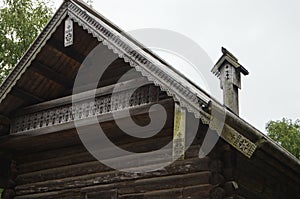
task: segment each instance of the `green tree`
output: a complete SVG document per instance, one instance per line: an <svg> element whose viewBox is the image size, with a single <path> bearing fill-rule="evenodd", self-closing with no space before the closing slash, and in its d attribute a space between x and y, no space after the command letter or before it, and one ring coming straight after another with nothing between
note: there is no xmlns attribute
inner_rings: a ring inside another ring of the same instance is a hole
<svg viewBox="0 0 300 199"><path fill-rule="evenodd" d="M8 74L14 65L16 64L27 49L53 14L53 6L50 5L50 0L1 0L0 3L1 7L0 14L0 84Z"/></svg>
<svg viewBox="0 0 300 199"><path fill-rule="evenodd" d="M266 126L266 129L268 133L269 138L270 137L279 144L290 152L296 157L299 159L300 157L300 120L297 120L294 122L290 119L283 118L282 120L273 121L269 121Z"/></svg>

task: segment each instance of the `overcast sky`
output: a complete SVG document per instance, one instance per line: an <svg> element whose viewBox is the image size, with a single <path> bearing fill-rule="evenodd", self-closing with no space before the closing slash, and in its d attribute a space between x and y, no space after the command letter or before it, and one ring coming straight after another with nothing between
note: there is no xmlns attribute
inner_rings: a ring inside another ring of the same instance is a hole
<svg viewBox="0 0 300 199"><path fill-rule="evenodd" d="M204 49L213 61L215 63L222 54L220 48L224 46L236 56L244 67L249 70L250 75L242 78L242 88L240 96L240 116L260 130L264 132L265 124L270 120L277 120L283 117L295 119L300 117L300 75L299 52L300 40L300 1L296 0L285 1L271 0L251 0L246 1L234 0L139 0L121 1L117 0L94 0L93 8L126 31L143 28L159 28L171 30L183 34L193 40ZM56 7L61 4L58 1Z"/></svg>

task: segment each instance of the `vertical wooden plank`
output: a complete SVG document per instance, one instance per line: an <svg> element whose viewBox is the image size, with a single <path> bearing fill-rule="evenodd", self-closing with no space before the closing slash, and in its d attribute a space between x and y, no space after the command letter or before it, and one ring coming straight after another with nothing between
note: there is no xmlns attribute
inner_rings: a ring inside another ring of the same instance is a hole
<svg viewBox="0 0 300 199"><path fill-rule="evenodd" d="M65 20L65 25L64 40L64 47L67 47L72 45L73 43L73 21L69 18Z"/></svg>
<svg viewBox="0 0 300 199"><path fill-rule="evenodd" d="M186 113L185 109L182 108L178 105L180 104L175 103L174 117L173 142L173 151L172 156L173 160L178 160L176 159L183 160L184 158L185 147L185 143L186 123Z"/></svg>

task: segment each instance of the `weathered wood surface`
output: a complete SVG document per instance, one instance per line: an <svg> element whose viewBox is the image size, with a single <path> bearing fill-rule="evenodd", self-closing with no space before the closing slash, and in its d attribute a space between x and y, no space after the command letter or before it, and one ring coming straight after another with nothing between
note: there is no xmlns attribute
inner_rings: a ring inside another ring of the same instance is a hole
<svg viewBox="0 0 300 199"><path fill-rule="evenodd" d="M147 198L154 198L168 193L173 196L185 198L208 198L209 194L209 190L214 186L210 184L218 184L222 182L216 181L216 172L210 172L213 170L219 169L218 162L214 161L208 157L203 159L195 158L176 162L164 169L142 174L131 174L115 171L108 168L96 161L87 162L50 169L19 175L17 180L18 184L15 189L19 199L26 198L43 198L60 197L66 194L66 189L70 191L70 195L78 197L78 192L86 192L91 193L90 189L96 185L95 194L99 194L99 190L104 191L105 187L111 189L118 189L118 198L129 198L135 196L140 199L143 196ZM187 153L198 154L198 147L194 146ZM20 185L22 180L27 181L33 180L34 183ZM177 191L172 195L174 189L182 190L178 196ZM75 147L74 151L80 151L80 149ZM155 159L152 163L150 160L149 164L155 163ZM195 189L198 185L201 189ZM49 180L53 178L55 180Z"/></svg>
<svg viewBox="0 0 300 199"><path fill-rule="evenodd" d="M98 162L91 156L81 146L75 146L39 152L34 154L24 154L18 158L19 164L18 166L19 174L17 178L17 185L15 189L18 196L15 198L80 198L85 197L85 193L90 193L89 197L96 198L100 195L110 194L110 190L116 190L117 198L156 198L160 196L168 196L168 194L174 198L226 198L264 198L259 195L264 195L264 197L280 198L282 194L273 192L274 187L289 196L288 190L283 189L280 185L287 182L291 188L289 190L297 191L297 185L293 184L289 184L288 179L278 178L279 174L273 169L269 163L260 164L265 161L257 161L257 158L263 157L263 154L257 153L254 156L254 161L247 159L240 155L238 157L232 156L231 151L233 149L220 140L217 147L207 158L201 159L197 158L200 143L196 142L187 152L186 157L191 159L176 162L165 170L161 170L145 174L139 174L131 175L121 172L114 171ZM143 150L160 143L167 142L171 139L172 129L170 125L168 128L164 129L165 135L147 141L131 143L129 138L125 143L121 144L122 148L129 150L136 148ZM184 192L188 187L199 186L206 186L206 191L188 191ZM159 164L164 158L164 156L158 158L154 158L145 163L145 167L151 164ZM236 180L238 188L234 188L230 180ZM124 163L124 167L131 167L131 161ZM113 161L118 161L118 157L110 159ZM108 128L112 132L116 133L112 128ZM106 149L108 155L110 149ZM241 161L236 162L236 158ZM185 180L189 182L180 182Z"/></svg>
<svg viewBox="0 0 300 199"><path fill-rule="evenodd" d="M269 164L269 158L264 159L266 160L261 160L258 153L252 160L245 159L238 154L237 162L234 174L239 187L237 190L238 194L247 198L294 198L296 193L299 191L299 182L297 182L297 177L289 178L286 174L282 173ZM259 153L263 153L261 150Z"/></svg>
<svg viewBox="0 0 300 199"><path fill-rule="evenodd" d="M181 199L208 199L210 191L213 187L210 185L203 185L189 186L181 188L177 188L163 189L141 193L120 194L118 193L117 184L112 186L100 186L92 188L86 189L70 189L66 191L49 192L45 193L29 195L21 196L16 196L15 199L45 199L60 198L64 198L67 196L77 199L87 198L86 197L94 199L104 198L115 199L117 198L122 199L151 199L158 198L169 199L167 198L174 199L178 198Z"/></svg>
<svg viewBox="0 0 300 199"><path fill-rule="evenodd" d="M74 146L80 144L77 135L72 126L61 126L57 128L49 128L45 131L38 131L15 138L1 141L1 147L14 151L17 161L18 174L16 180L17 184L14 188L18 198L83 198L87 192L89 198L117 197L122 198L155 198L159 197L170 198L209 198L209 190L213 187L210 183L216 184L220 183L218 172L219 168L213 159L207 158L197 159L198 145L187 152L190 159L176 162L166 168L146 173L136 174L122 172L113 170L96 161L93 157L80 147ZM47 109L64 103L66 98L37 105L27 109L23 109L14 114L15 110L38 101L46 101L65 96L70 91L71 81L67 81L54 74L61 74L66 76L66 80L74 80L81 63L90 50L96 46L99 42L76 24L74 30L75 36L74 45L67 49L62 47L61 39L64 27L60 25L36 58L36 67L39 63L49 68L33 68L24 74L23 80L19 81L17 87L26 92L16 91L13 103L9 103L7 114L13 116L35 112L41 109ZM172 130L172 120L168 120L162 134L143 142L120 134L116 129L110 114L99 117L110 138L117 142L120 146L133 151L155 149L171 140ZM120 75L130 68L128 64L116 63L107 73L100 84L109 85L116 81ZM148 113L149 105L130 110L133 115L137 115L134 119L144 125L149 120ZM143 166L148 168L153 165L160 165L161 161L165 161L165 156L148 159ZM164 102L171 117L174 101L169 99ZM132 162L124 162L124 167L133 167ZM111 157L111 161L120 161L123 157ZM93 191L87 191L87 189L97 186ZM133 73L131 77L137 77L139 73ZM83 90L90 86L85 84ZM122 83L124 87L130 85ZM101 94L106 93L102 89ZM105 47L106 51L112 52ZM133 84L142 83L137 81ZM48 78L45 76L49 72ZM33 81L28 81L31 77ZM167 97L164 95L161 99Z"/></svg>
<svg viewBox="0 0 300 199"><path fill-rule="evenodd" d="M40 148L38 147L44 148L51 147L42 143L45 142L51 144L52 148L58 147L64 145L78 144L79 141L77 133L74 129L74 123L66 123L58 126L54 126L42 129L35 131L25 133L25 135L13 136L8 137L0 139L0 143L3 149L18 150L22 151L26 148L28 151L28 148L34 148L34 153ZM154 104L148 104L146 105L142 105L131 109L130 113L133 117L134 121L149 121L149 107ZM111 122L114 118L111 113L107 113L102 115L98 117L98 121L101 122L101 127L104 131L114 130L111 128L115 128L115 123ZM158 103L165 107L168 114L172 114L173 108L172 99L163 99ZM172 119L172 116L168 116L167 120ZM168 121L165 125L171 125ZM89 123L88 119L86 124L90 124ZM34 139L31 137L36 137ZM62 132L58 131L64 131Z"/></svg>
<svg viewBox="0 0 300 199"><path fill-rule="evenodd" d="M270 157L276 147L260 142L260 151L256 152L251 160L244 160L244 157L236 157L227 154L221 159L222 154L215 153L206 158L199 159L195 156L197 149L197 145L189 150L185 156L191 159L179 161L164 169L142 174L130 174L113 170L98 162L80 147L58 148L79 144L80 140L76 137L76 133L68 127L68 131L62 128L52 129L52 136L48 135L38 136L34 134L28 139L14 139L1 145L5 148L19 151L26 150L23 154L16 153L18 161L18 175L16 179L17 185L14 189L10 188L5 191L9 194L15 190L19 199L30 198L83 198L87 196L91 198L107 197L130 198L215 198L242 198L237 193L247 198L295 198L299 183L298 172L299 165L294 164L290 172L284 165L284 161L292 165L291 158L284 158L283 152L278 149L274 155L275 159ZM63 26L59 27L53 37L42 50L36 59L48 66L52 74L48 78L44 76L48 68L42 71L32 70L25 73L23 80L18 81L17 85L22 91L14 89L3 104L5 114L9 115L19 108L35 102L54 99L71 93L67 88L69 83L55 75L56 73L66 75L67 79L74 79L84 56L95 46L100 43L77 25L73 28L77 36L73 46L67 51L61 45ZM106 121L105 127L112 133L111 138L122 140L118 144L126 149L148 149L170 140L171 125L165 128L164 135L146 142L141 142L121 136L116 129L112 128L111 115L104 115L102 122ZM258 141L260 135L243 121L233 116L226 117L226 122L254 142ZM117 62L107 73L101 84L109 85L116 81L121 74L127 71L130 67ZM140 109L133 110L134 114L140 114L139 120L148 121L145 115L148 107L144 107ZM146 161L144 167L154 164L159 164L159 161L164 160L164 156ZM233 181L238 184L237 191L232 189ZM131 161L124 163L124 167L131 167ZM83 85L82 91L90 87L90 85ZM110 161L117 161L117 157L113 157ZM136 72L130 78L138 77ZM31 77L34 81L28 81ZM60 102L55 101L54 105ZM91 45L82 45L87 43Z"/></svg>
<svg viewBox="0 0 300 199"><path fill-rule="evenodd" d="M209 184L211 176L211 172L205 171L195 173L187 174L181 174L183 173L190 172L194 169L196 170L198 169L189 165L178 165L168 170L168 169L146 173L136 174L127 173L115 171L111 171L100 173L90 174L81 176L66 178L58 180L52 180L31 184L21 185L17 185L15 188L17 195L30 194L51 191L82 187L90 186L100 184L109 184L123 181L136 180L133 182L138 183L137 179L149 178L146 184L147 189L151 189L151 186L152 185L156 184L156 187L152 187L154 190L158 187L167 186L172 186L172 183L179 183L179 185L173 185L176 186L184 186L186 182L188 187L197 184ZM126 181L125 187L122 193L126 192L130 192L129 187ZM140 190L146 189L145 187Z"/></svg>
<svg viewBox="0 0 300 199"><path fill-rule="evenodd" d="M44 64L39 61L35 61L33 66L28 69L30 70L44 76L46 78L47 78L52 81L66 88L71 88L73 85L73 80L55 71L48 66Z"/></svg>
<svg viewBox="0 0 300 199"><path fill-rule="evenodd" d="M118 198L155 198L159 197L180 198L208 198L212 188L223 182L223 178L220 174L222 167L220 160L208 157L199 159L198 154L201 141L205 133L196 137L194 144L186 151L185 160L181 161L177 161L165 168L146 173L127 173L114 170L102 164L89 154L84 147L77 144L73 146L66 146L58 149L56 145L50 145L38 152L27 150L26 153L19 153L16 158L18 162L18 175L16 179L17 184L15 188L17 199L50 198L85 198L83 197L95 198L110 196ZM115 128L115 124L110 121L103 122L104 129L108 137L113 140L116 145L126 150L137 152L149 151L158 149L172 140L173 122L173 101L169 99L161 101L167 110L168 116L166 124L161 132L157 135L149 139L134 139L131 137L125 137ZM144 162L139 166L146 168L163 165L169 157L171 161L172 153L172 147L160 155L152 158ZM149 119L146 107L143 111L139 110L133 113L134 119L138 124L143 125L147 124ZM104 149L107 156L107 160L114 162L118 162L125 157L113 156L112 149ZM124 161L123 167L135 170L133 162L140 155L135 155Z"/></svg>
<svg viewBox="0 0 300 199"><path fill-rule="evenodd" d="M50 132L64 130L73 126L75 121L86 126L92 123L92 118L97 118L115 112L123 112L128 109L142 106L157 103L158 99L158 88L152 85L146 85L134 90L137 85L150 83L144 79L132 81L124 83L119 83L115 85L81 93L36 105L32 107L27 107L26 110L32 112L22 113L26 115L14 116L12 123L10 133L13 135L30 134L34 131L40 130L46 132ZM126 97L130 97L130 102L126 102ZM111 93L115 91L114 95ZM128 117L128 115L122 114Z"/></svg>
<svg viewBox="0 0 300 199"><path fill-rule="evenodd" d="M133 79L115 84L99 88L92 90L87 91L73 95L68 96L40 103L35 105L29 106L19 110L18 111L14 116L37 112L43 110L49 109L67 104L68 104L72 103L72 98L75 98L77 102L78 101L84 100L89 98L101 96L109 94L115 89L119 91L124 91L129 89L136 88L137 85L142 84L148 83L150 84L144 77L140 77L142 78Z"/></svg>

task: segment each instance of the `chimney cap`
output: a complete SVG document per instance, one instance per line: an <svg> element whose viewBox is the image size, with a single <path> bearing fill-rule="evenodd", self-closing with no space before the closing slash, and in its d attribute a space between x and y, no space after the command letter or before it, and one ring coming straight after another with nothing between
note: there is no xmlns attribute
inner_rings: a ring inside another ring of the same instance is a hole
<svg viewBox="0 0 300 199"><path fill-rule="evenodd" d="M220 75L220 71L223 66L227 63L228 63L238 69L239 69L242 74L247 75L250 73L239 63L238 64L238 59L230 52L225 48L223 46L221 50L223 54L221 57L217 62L211 71L214 74L219 77Z"/></svg>

